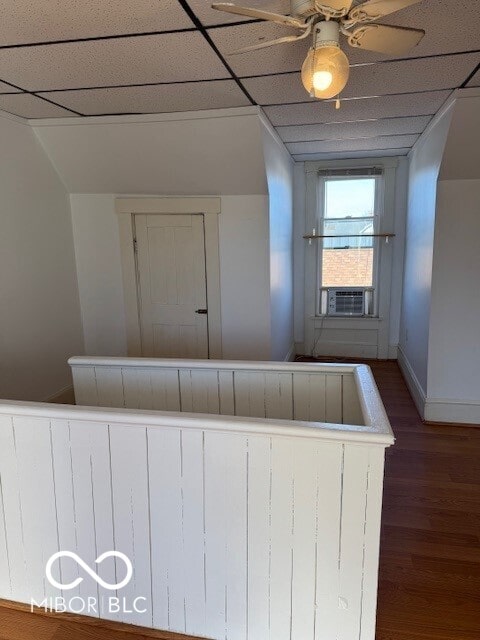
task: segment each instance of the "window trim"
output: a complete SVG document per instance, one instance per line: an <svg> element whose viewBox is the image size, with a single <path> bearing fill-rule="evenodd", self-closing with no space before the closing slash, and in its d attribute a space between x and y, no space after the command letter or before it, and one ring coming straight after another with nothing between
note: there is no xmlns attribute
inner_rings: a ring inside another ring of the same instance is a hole
<svg viewBox="0 0 480 640"><path fill-rule="evenodd" d="M318 171L353 170L381 167L383 171L383 205L379 233L391 232L394 228L395 206L395 175L399 160L395 157L372 157L343 160L307 161L304 166L306 177L305 224L304 233L309 234L313 228L318 229L317 213L318 209ZM381 245L381 250L377 252L379 261L377 291L377 308L375 317L367 316L355 319L354 326L378 326L377 358L388 358L389 329L390 319L390 298L393 252L393 242ZM305 325L304 352L310 354L315 345L316 331L328 323L329 327L346 328L352 325L352 319L317 315L317 266L316 255L318 250L315 242L305 242L305 292L304 321Z"/></svg>
<svg viewBox="0 0 480 640"><path fill-rule="evenodd" d="M348 218L325 218L325 187L327 179L336 181L368 178L375 180L374 205L374 215L369 217L373 222L373 233L381 233L384 208L384 175L383 171L376 173L368 174L368 167L363 175L359 173L350 176L345 172L332 175L317 173L317 205L316 216L319 232L323 235L325 220L344 220ZM379 238L372 238L373 250L372 285L364 288L373 291L373 312L364 316L372 318L378 317L378 282L380 263L379 256L381 252ZM330 287L323 286L323 259L324 243L320 240L317 244L317 273L316 296L315 315L320 318L328 314L322 314L322 292ZM343 284L337 288L356 287L360 285Z"/></svg>

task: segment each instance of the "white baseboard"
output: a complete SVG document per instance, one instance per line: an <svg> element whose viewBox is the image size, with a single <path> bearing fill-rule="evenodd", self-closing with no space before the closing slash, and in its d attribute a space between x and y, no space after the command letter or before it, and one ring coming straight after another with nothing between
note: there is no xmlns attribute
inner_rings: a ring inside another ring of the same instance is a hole
<svg viewBox="0 0 480 640"><path fill-rule="evenodd" d="M433 398L427 397L402 349L398 346L398 362L416 406L421 416L426 422L437 423L447 423L471 425L480 425L480 402L470 402L462 400L446 398Z"/></svg>
<svg viewBox="0 0 480 640"><path fill-rule="evenodd" d="M398 344L390 344L388 350L388 359L392 360L396 360L398 357L398 351L399 347Z"/></svg>
<svg viewBox="0 0 480 640"><path fill-rule="evenodd" d="M480 403L472 403L450 399L445 399L427 398L425 408L425 414L424 418L427 422L464 424L469 425L480 425Z"/></svg>
<svg viewBox="0 0 480 640"><path fill-rule="evenodd" d="M294 343L293 342L287 354L284 359L285 362L290 362L294 361L296 353L296 348Z"/></svg>
<svg viewBox="0 0 480 640"><path fill-rule="evenodd" d="M408 388L411 394L418 411L423 419L425 419L425 415L426 395L414 371L400 346L398 345L397 354L398 363L405 379Z"/></svg>
<svg viewBox="0 0 480 640"><path fill-rule="evenodd" d="M63 404L75 404L75 399L73 386L69 385L51 396L44 401L50 403Z"/></svg>

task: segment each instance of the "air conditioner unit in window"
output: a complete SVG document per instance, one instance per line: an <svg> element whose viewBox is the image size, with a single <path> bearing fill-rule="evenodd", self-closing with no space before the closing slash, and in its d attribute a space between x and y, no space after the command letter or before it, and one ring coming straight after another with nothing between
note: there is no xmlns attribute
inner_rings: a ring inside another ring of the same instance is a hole
<svg viewBox="0 0 480 640"><path fill-rule="evenodd" d="M328 288L328 294L327 315L334 316L363 316L365 313L365 289L361 288Z"/></svg>

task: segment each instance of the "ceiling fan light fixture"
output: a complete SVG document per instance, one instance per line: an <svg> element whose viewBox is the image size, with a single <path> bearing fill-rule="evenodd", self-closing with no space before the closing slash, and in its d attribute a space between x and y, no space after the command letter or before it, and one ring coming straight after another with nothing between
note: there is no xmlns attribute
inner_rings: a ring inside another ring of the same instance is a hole
<svg viewBox="0 0 480 640"><path fill-rule="evenodd" d="M302 82L307 92L313 97L320 99L328 99L337 96L344 88L347 83L349 76L349 64L347 56L341 50L337 44L332 46L322 46L310 49L303 64L301 74Z"/></svg>

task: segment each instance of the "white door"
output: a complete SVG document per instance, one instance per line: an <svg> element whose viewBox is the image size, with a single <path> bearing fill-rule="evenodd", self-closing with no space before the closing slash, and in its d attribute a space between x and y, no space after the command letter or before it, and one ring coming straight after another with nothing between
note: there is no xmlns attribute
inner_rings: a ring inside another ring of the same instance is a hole
<svg viewBox="0 0 480 640"><path fill-rule="evenodd" d="M135 226L137 250L137 259L142 355L148 357L208 358L208 337L204 226L203 215L173 215L164 214L160 215L135 215Z"/></svg>

